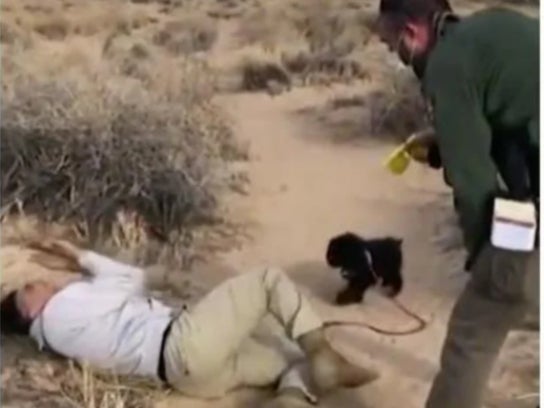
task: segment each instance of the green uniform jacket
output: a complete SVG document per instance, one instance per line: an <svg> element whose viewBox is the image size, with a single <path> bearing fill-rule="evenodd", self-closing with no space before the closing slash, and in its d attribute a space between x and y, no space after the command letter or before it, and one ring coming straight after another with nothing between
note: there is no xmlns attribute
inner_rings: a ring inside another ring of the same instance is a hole
<svg viewBox="0 0 544 408"><path fill-rule="evenodd" d="M538 195L539 126L539 21L506 9L489 9L474 14L457 22L445 22L439 31L437 42L430 55L422 78L423 92L429 103L437 137L441 158L456 200L466 247L469 252L469 259L474 257L489 238L493 199L499 191L498 177L501 167L507 167L508 156L514 156L512 146L521 146L520 151L529 152L532 160L526 161L528 178L532 178L532 195Z"/></svg>

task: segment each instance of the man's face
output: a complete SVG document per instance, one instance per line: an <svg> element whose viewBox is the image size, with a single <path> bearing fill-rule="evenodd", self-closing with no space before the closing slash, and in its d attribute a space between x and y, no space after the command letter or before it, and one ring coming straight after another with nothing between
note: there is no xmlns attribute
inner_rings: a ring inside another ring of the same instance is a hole
<svg viewBox="0 0 544 408"><path fill-rule="evenodd" d="M57 292L58 288L54 285L48 282L41 280L37 280L28 283L22 288L17 291L16 300L18 309L24 317L33 320L40 314L43 308L53 295Z"/></svg>
<svg viewBox="0 0 544 408"><path fill-rule="evenodd" d="M428 25L420 22L415 22L407 21L400 23L387 16L380 16L377 25L377 33L381 41L388 46L389 51L397 53L401 61L406 65L412 65L413 61L421 57L427 53L430 45L430 29Z"/></svg>

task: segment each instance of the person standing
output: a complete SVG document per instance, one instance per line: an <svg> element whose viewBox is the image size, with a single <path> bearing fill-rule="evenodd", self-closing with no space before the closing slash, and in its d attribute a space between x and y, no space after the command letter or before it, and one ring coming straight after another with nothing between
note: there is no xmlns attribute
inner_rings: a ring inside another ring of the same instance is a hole
<svg viewBox="0 0 544 408"><path fill-rule="evenodd" d="M434 381L425 406L429 408L478 408L483 405L484 393L491 371L508 333L522 320L529 307L529 290L538 278L538 248L526 253L494 247L490 241L493 206L498 195L539 207L539 21L513 11L499 8L487 9L463 18L453 14L447 0L381 0L377 28L381 40L397 53L404 64L411 66L422 84L422 89L434 127L436 144L448 183L452 188L468 255L466 266L471 272L470 279L453 308L440 360L440 369Z"/></svg>

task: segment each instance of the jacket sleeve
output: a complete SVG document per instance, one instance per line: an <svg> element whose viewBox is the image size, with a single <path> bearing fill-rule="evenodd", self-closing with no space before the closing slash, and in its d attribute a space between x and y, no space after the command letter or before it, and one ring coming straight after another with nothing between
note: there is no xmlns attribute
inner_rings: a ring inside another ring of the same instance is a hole
<svg viewBox="0 0 544 408"><path fill-rule="evenodd" d="M92 251L84 251L80 257L79 261L80 265L92 275L97 284L105 284L106 286L118 288L134 294L139 294L145 292L145 281L144 270L115 260Z"/></svg>
<svg viewBox="0 0 544 408"><path fill-rule="evenodd" d="M482 111L481 101L469 72L467 59L460 52L441 53L444 57L433 59L425 94L430 100L440 153L449 181L458 204L458 213L466 247L470 254L474 254L489 237L493 198L498 188L497 173L491 154L492 134Z"/></svg>

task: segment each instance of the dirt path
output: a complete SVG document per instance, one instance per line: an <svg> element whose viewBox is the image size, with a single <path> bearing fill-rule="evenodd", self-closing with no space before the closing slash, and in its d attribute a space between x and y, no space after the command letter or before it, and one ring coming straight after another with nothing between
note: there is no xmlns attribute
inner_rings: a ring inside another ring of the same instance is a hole
<svg viewBox="0 0 544 408"><path fill-rule="evenodd" d="M251 240L241 248L224 254L216 265L198 270L201 278L212 284L225 278L225 272L238 273L257 265L270 264L282 266L311 296L325 318L365 319L386 327L401 328L409 324L385 301L374 295L369 296L363 305L344 308L333 307L330 302L342 284L341 278L324 264L324 253L329 237L350 230L369 237L390 234L404 238L406 288L401 298L414 309L433 322L425 332L403 338L386 338L358 328L338 329L332 334L339 347L353 358L370 359L383 371L381 380L356 392L339 393L324 401L324 406L396 408L400 406L411 408L421 407L437 367L438 355L450 308L466 277L458 268L462 259L459 253L447 254L440 250L439 240L448 239L452 230L440 226L450 217L449 200L439 174L415 166L402 178L391 176L383 169L382 160L393 146L361 137L358 142L338 142L338 129L308 113L323 105L332 97L354 94L354 87L335 87L327 89L304 89L274 98L260 94L223 96L221 102L234 118L239 136L250 143L251 159L248 170L251 178L249 194L230 203L230 218L249 221ZM525 336L514 352L519 365L519 346L523 348L525 365L538 366L538 340ZM261 406L248 393L239 393L212 406ZM501 369L497 382L508 385L514 392L527 389L528 383L518 384L509 371ZM341 116L341 129L358 124L356 115Z"/></svg>

